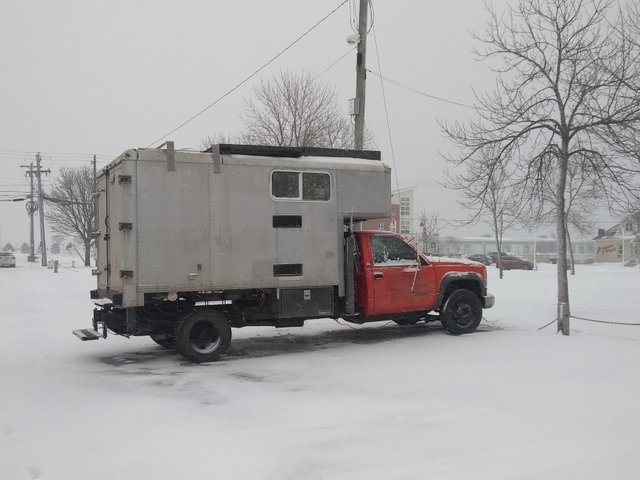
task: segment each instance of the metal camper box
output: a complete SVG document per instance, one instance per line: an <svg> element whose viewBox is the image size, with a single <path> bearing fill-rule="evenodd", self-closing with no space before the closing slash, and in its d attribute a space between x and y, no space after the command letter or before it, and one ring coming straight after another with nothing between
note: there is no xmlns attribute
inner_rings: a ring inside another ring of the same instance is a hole
<svg viewBox="0 0 640 480"><path fill-rule="evenodd" d="M259 289L280 289L323 287L337 288L339 297L344 293L344 224L390 215L390 169L380 161L380 152L306 148L268 147L223 144L214 146L207 152L174 150L170 141L164 149L128 149L100 171L97 180L98 201L97 263L98 288L91 293L93 298L109 299L117 308L142 307L153 298L169 298L189 292L213 293ZM298 192L281 185L283 180L294 183L297 176ZM303 189L319 190L307 197Z"/></svg>

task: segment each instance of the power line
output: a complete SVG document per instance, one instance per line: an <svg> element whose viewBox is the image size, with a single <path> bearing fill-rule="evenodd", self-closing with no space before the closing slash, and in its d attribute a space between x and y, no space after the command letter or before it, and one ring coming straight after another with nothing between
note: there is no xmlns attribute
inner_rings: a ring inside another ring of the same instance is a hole
<svg viewBox="0 0 640 480"><path fill-rule="evenodd" d="M455 101L427 93L413 88L396 81L384 76L377 72L367 69L367 71L387 82L391 83L399 87L417 94L436 100L462 107L476 110L475 107Z"/></svg>
<svg viewBox="0 0 640 480"><path fill-rule="evenodd" d="M204 108L169 132L154 141L144 148L148 148L157 143L163 140L183 127L204 113L250 80L265 68L272 63L327 19L350 0L343 0L341 3L292 42L248 76L225 93L212 102Z"/></svg>
<svg viewBox="0 0 640 480"><path fill-rule="evenodd" d="M344 54L330 65L313 78L312 81L314 81L323 75L332 68L345 58L357 48L355 46L350 49Z"/></svg>
<svg viewBox="0 0 640 480"><path fill-rule="evenodd" d="M53 164L62 165L70 163L87 163L92 162L93 154L84 156L86 158L74 157L68 158L65 154L56 154L52 155L45 152L41 154L41 158ZM9 154L0 152L0 159L6 163L10 161L21 162L28 162L31 155L27 156L13 154ZM100 155L97 160L102 166L113 160L116 156L112 156Z"/></svg>
<svg viewBox="0 0 640 480"><path fill-rule="evenodd" d="M381 77L381 88L384 106L387 129L390 147L397 190L400 191L398 179L398 170L396 166L395 153L392 139L388 109L385 92L384 85ZM377 43L377 39L375 31L375 28L372 27L373 32L374 44L376 52L376 56L378 65L378 69L381 70L380 58L379 55L379 49Z"/></svg>
<svg viewBox="0 0 640 480"><path fill-rule="evenodd" d="M51 152L35 150L31 150L27 151L23 150L18 150L0 149L0 155L7 154L13 154L30 155L35 156L39 152L40 154L53 155L78 156L88 156L93 157L94 153L72 152ZM94 154L100 157L115 158L115 155L110 154Z"/></svg>

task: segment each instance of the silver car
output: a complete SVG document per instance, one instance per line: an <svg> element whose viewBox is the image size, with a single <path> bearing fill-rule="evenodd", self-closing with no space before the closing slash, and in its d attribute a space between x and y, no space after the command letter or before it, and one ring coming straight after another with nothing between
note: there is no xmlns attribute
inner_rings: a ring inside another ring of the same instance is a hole
<svg viewBox="0 0 640 480"><path fill-rule="evenodd" d="M4 252L0 252L0 267L8 267L15 268L16 264L16 258L13 252L7 251L2 251Z"/></svg>

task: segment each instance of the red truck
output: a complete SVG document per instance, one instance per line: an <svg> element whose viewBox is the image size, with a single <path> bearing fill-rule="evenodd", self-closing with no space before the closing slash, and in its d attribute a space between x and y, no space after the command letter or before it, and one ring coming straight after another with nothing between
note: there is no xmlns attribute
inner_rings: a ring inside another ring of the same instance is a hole
<svg viewBox="0 0 640 480"><path fill-rule="evenodd" d="M482 309L493 307L494 297L487 293L487 280L486 269L482 264L438 257L428 257L419 253L400 236L392 233L375 231L371 232L355 232L353 242L356 247L355 290L356 318L365 321L392 319L399 323L412 323L422 319L433 320L437 318L450 333L459 334L474 332L482 319ZM428 317L427 312L437 312L440 316Z"/></svg>
<svg viewBox="0 0 640 480"><path fill-rule="evenodd" d="M481 321L483 309L493 307L494 297L487 293L486 267L478 263L431 258L420 253L401 236L385 231L358 231L359 222L391 215L390 169L380 161L380 152L307 148L270 147L220 144L205 152L176 151L170 141L165 149L129 149L99 172L97 195L96 267L97 285L90 298L97 300L93 315L93 327L72 332L83 341L106 338L108 333L129 337L147 335L160 345L175 349L192 362L214 361L229 348L232 327L257 326L294 327L316 318L342 318L357 324L386 319L401 324L438 320L452 335L473 332Z"/></svg>

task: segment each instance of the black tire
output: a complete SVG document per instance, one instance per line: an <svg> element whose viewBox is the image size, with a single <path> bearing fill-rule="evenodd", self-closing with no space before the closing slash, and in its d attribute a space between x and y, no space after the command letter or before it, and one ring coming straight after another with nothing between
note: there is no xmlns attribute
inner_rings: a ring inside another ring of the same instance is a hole
<svg viewBox="0 0 640 480"><path fill-rule="evenodd" d="M188 360L195 363L207 362L215 360L228 349L231 339L231 327L223 314L209 310L195 310L184 315L179 322L175 338L177 351Z"/></svg>
<svg viewBox="0 0 640 480"><path fill-rule="evenodd" d="M153 334L149 336L154 342L163 347L168 348L175 348L176 344L175 336L165 333L161 334Z"/></svg>
<svg viewBox="0 0 640 480"><path fill-rule="evenodd" d="M452 292L446 300L440 314L440 319L445 330L451 334L457 335L475 332L482 319L482 306L480 300L476 294L469 290L464 289L460 289Z"/></svg>

